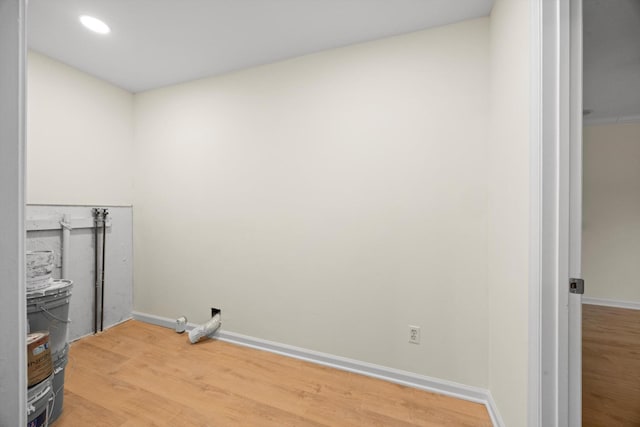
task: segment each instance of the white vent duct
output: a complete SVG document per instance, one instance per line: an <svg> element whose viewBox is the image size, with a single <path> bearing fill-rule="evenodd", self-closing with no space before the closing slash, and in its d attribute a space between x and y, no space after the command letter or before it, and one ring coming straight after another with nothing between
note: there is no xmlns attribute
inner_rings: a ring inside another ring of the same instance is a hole
<svg viewBox="0 0 640 427"><path fill-rule="evenodd" d="M210 320L204 324L198 326L193 329L189 332L189 339L192 344L198 342L201 338L205 336L209 336L216 332L221 326L221 320L220 313L216 313Z"/></svg>

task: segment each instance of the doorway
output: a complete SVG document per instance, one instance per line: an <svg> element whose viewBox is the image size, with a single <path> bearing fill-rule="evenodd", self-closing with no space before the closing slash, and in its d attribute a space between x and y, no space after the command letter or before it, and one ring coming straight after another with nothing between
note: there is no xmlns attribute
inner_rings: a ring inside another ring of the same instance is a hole
<svg viewBox="0 0 640 427"><path fill-rule="evenodd" d="M605 425L640 426L640 305L640 162L640 3L634 0L619 0L613 1L583 0L583 72L584 126L582 130L582 251L581 259L583 277L586 283L582 311L582 426L600 426Z"/></svg>

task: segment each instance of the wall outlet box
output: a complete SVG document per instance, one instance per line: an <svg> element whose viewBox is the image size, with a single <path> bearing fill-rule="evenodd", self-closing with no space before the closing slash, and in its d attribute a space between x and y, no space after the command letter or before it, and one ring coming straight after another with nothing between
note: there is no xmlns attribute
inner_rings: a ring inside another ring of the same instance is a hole
<svg viewBox="0 0 640 427"><path fill-rule="evenodd" d="M418 344L420 343L420 327L418 326L408 325L409 331L409 343Z"/></svg>

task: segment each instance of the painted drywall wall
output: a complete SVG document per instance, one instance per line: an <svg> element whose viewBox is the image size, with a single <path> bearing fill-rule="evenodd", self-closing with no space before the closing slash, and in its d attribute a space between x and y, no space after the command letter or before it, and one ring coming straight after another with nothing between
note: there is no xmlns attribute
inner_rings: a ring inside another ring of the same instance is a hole
<svg viewBox="0 0 640 427"><path fill-rule="evenodd" d="M132 168L133 94L38 53L31 51L28 56L27 177L27 202L32 204L105 205L130 205L132 201Z"/></svg>
<svg viewBox="0 0 640 427"><path fill-rule="evenodd" d="M491 75L491 119L488 155L488 277L489 301L489 387L506 425L512 427L525 426L527 412L528 331L529 233L530 159L529 130L530 99L529 2L520 0L496 0L491 15L490 35Z"/></svg>
<svg viewBox="0 0 640 427"><path fill-rule="evenodd" d="M221 307L226 330L477 386L487 386L488 320L486 276L487 256L486 149L489 115L489 85L488 18L335 50L135 95L135 117L134 307L137 311L175 318L183 314L196 323L206 320L211 306ZM408 344L409 324L421 326L421 345Z"/></svg>
<svg viewBox="0 0 640 427"><path fill-rule="evenodd" d="M26 411L27 406L26 331L26 320L24 253L23 221L24 217L24 136L25 126L24 101L24 45L25 41L24 22L26 2L18 0L0 0L0 75L0 279L0 372L0 426L23 426L27 424Z"/></svg>
<svg viewBox="0 0 640 427"><path fill-rule="evenodd" d="M640 128L640 123L586 125L583 134L583 159L584 163L583 186L583 275L586 282L585 297L617 300L640 303Z"/></svg>
<svg viewBox="0 0 640 427"><path fill-rule="evenodd" d="M125 320L131 318L133 290L132 207L110 207L109 214L111 226L107 228L105 260L104 327L107 328ZM71 229L69 245L69 272L65 278L74 282L69 307L69 317L71 321L68 327L68 337L70 341L93 333L95 276L94 229L90 228ZM53 273L54 278L61 278L61 259L63 255L61 245L61 230L39 230L27 232L26 250L53 250L56 256L56 268ZM48 206L28 205L26 211L28 223L32 220L45 219L62 219L66 213L72 220L92 218L92 207L70 206ZM99 289L98 299L102 296Z"/></svg>

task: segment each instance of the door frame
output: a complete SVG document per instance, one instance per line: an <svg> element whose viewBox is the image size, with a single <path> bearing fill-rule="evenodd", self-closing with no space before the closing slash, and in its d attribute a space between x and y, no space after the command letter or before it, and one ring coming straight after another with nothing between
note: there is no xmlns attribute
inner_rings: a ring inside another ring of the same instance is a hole
<svg viewBox="0 0 640 427"><path fill-rule="evenodd" d="M569 276L573 278L582 278L582 191L583 167L583 141L582 137L583 129L583 15L582 0L570 0L570 97L569 122L570 130L569 169ZM568 334L569 356L569 373L568 377L569 405L568 410L570 427L582 427L582 295L569 293L569 315Z"/></svg>
<svg viewBox="0 0 640 427"><path fill-rule="evenodd" d="M0 96L0 194L2 198L0 204L0 283L0 361L0 425L5 426L26 426L27 402L26 314L25 257L24 197L25 191L25 141L26 31L26 0L0 0Z"/></svg>
<svg viewBox="0 0 640 427"><path fill-rule="evenodd" d="M569 277L580 277L581 197L582 60L581 43L582 21L581 10L582 0L531 0L531 147L531 187L529 307L529 370L528 425L550 427L581 426L580 312L581 296L568 293Z"/></svg>

